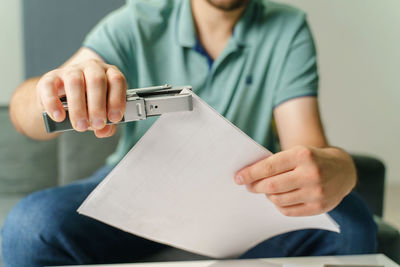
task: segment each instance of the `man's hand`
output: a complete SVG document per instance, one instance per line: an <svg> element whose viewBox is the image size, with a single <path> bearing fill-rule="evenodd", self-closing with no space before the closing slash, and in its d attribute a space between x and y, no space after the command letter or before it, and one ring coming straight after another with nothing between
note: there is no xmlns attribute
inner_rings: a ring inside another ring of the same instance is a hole
<svg viewBox="0 0 400 267"><path fill-rule="evenodd" d="M356 173L354 164L350 156L342 150L335 148L319 148L298 146L273 155L241 170L235 175L235 182L240 185L245 185L250 192L265 194L274 203L281 213L287 216L309 216L319 214L330 211L338 205L345 196L351 192L356 182Z"/></svg>
<svg viewBox="0 0 400 267"><path fill-rule="evenodd" d="M58 122L64 121L66 114L59 97L66 95L70 120L74 129L81 132L85 131L89 129L94 130L96 136L101 138L111 136L115 133L116 125L106 125L107 118L112 122L117 122L121 120L125 111L126 99L126 91L127 87L124 75L115 67L107 64L100 60L94 59L89 59L76 64L71 64L49 72L42 77L39 81L36 88L39 103L52 119Z"/></svg>

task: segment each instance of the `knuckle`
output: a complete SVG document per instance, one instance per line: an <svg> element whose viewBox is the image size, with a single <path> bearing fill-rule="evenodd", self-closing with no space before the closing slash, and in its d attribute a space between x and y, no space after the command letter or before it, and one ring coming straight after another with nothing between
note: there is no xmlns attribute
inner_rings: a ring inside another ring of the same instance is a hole
<svg viewBox="0 0 400 267"><path fill-rule="evenodd" d="M126 103L124 100L116 98L111 98L107 101L109 102L108 104L110 109L117 109L121 110L125 107Z"/></svg>
<svg viewBox="0 0 400 267"><path fill-rule="evenodd" d="M86 62L86 65L95 65L97 66L102 64L102 62L97 59L93 58L90 59L89 58Z"/></svg>
<svg viewBox="0 0 400 267"><path fill-rule="evenodd" d="M288 204L295 203L296 199L297 198L293 195L290 195L286 197L286 202L283 204Z"/></svg>
<svg viewBox="0 0 400 267"><path fill-rule="evenodd" d="M45 109L56 108L57 106L57 102L59 101L58 98L57 98L53 96L47 96L42 98L42 102L45 108Z"/></svg>
<svg viewBox="0 0 400 267"><path fill-rule="evenodd" d="M53 91L51 89L50 84L51 86L50 82L49 82L45 80L40 80L36 87L36 91L39 97L43 99L46 98L50 97L53 95Z"/></svg>
<svg viewBox="0 0 400 267"><path fill-rule="evenodd" d="M73 117L83 117L83 116L87 117L87 108L85 104L79 101L74 100L70 100L68 103L68 113Z"/></svg>
<svg viewBox="0 0 400 267"><path fill-rule="evenodd" d="M113 73L109 74L109 81L111 84L115 84L121 87L122 87L126 84L126 80L123 74L118 71L119 72L114 71Z"/></svg>
<svg viewBox="0 0 400 267"><path fill-rule="evenodd" d="M120 71L118 67L114 65L106 64L106 67L111 70L114 70L119 72Z"/></svg>
<svg viewBox="0 0 400 267"><path fill-rule="evenodd" d="M286 202L285 202L284 198L277 196L276 198L275 196L275 201L274 203L278 206L283 206L281 207L285 206Z"/></svg>
<svg viewBox="0 0 400 267"><path fill-rule="evenodd" d="M271 176L273 173L273 168L272 164L270 164L268 160L265 160L263 163L263 165L264 171L267 177Z"/></svg>
<svg viewBox="0 0 400 267"><path fill-rule="evenodd" d="M37 90L40 92L47 89L49 85L51 85L52 80L51 78L47 76L43 76L39 81L36 86Z"/></svg>
<svg viewBox="0 0 400 267"><path fill-rule="evenodd" d="M57 76L55 75L53 71L52 71L43 75L39 81L36 86L37 90L40 91L47 89L52 85Z"/></svg>
<svg viewBox="0 0 400 267"><path fill-rule="evenodd" d="M73 125L75 125L78 120L78 119L85 118L86 118L86 111L84 109L80 108L73 108L69 109L69 116L72 123L73 121Z"/></svg>
<svg viewBox="0 0 400 267"><path fill-rule="evenodd" d="M86 77L87 81L87 83L93 86L102 86L106 84L106 79L105 75L101 74L91 74L93 75L89 75L89 77Z"/></svg>
<svg viewBox="0 0 400 267"><path fill-rule="evenodd" d="M53 71L48 72L42 76L42 79L41 77L40 82L48 82L53 80L56 76L56 70L51 70Z"/></svg>
<svg viewBox="0 0 400 267"><path fill-rule="evenodd" d="M268 181L266 184L266 189L268 193L274 193L278 191L278 186L276 182L272 181Z"/></svg>
<svg viewBox="0 0 400 267"><path fill-rule="evenodd" d="M303 160L309 160L307 161L313 160L313 152L310 148L303 146L298 146L297 149L298 153L298 157Z"/></svg>
<svg viewBox="0 0 400 267"><path fill-rule="evenodd" d="M81 86L83 83L83 78L81 72L75 69L68 69L70 70L66 70L63 76L66 83L72 86Z"/></svg>
<svg viewBox="0 0 400 267"><path fill-rule="evenodd" d="M97 117L95 118L101 117L99 118L105 119L106 115L106 112L105 107L100 106L96 105L92 105L88 108L89 116L92 118Z"/></svg>
<svg viewBox="0 0 400 267"><path fill-rule="evenodd" d="M125 97L119 96L121 97L110 97L109 95L108 102L109 109L117 109L121 110L125 109L126 103Z"/></svg>

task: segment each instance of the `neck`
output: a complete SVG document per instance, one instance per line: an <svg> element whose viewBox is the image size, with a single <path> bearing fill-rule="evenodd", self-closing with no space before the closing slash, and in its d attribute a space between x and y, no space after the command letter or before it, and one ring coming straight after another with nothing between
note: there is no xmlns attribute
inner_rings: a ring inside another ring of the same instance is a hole
<svg viewBox="0 0 400 267"><path fill-rule="evenodd" d="M203 46L213 59L217 58L224 48L232 35L233 31L235 25L242 15L245 10L247 5L244 5L234 10L228 11L218 8L212 5L205 0L191 0L193 17L198 37Z"/></svg>

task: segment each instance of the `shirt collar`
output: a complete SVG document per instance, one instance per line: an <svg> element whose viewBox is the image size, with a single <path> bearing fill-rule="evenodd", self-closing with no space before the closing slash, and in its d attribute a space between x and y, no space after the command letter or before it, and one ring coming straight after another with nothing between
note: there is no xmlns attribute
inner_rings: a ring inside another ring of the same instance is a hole
<svg viewBox="0 0 400 267"><path fill-rule="evenodd" d="M178 18L178 36L179 44L184 47L186 47L193 48L196 44L196 32L193 18L191 8L191 1L189 0L183 0L181 5L180 12Z"/></svg>
<svg viewBox="0 0 400 267"><path fill-rule="evenodd" d="M183 0L181 5L180 12L178 16L178 40L180 45L184 47L193 48L196 44L196 32L193 18L191 8L191 0ZM235 26L234 30L233 39L237 44L239 46L244 46L250 43L251 40L248 37L249 28L255 19L257 14L257 9L256 7L258 0L250 0L248 6L240 19Z"/></svg>
<svg viewBox="0 0 400 267"><path fill-rule="evenodd" d="M252 26L254 22L257 18L259 8L257 8L258 2L257 0L249 0L249 3L247 7L242 16L236 24L234 28L234 31L233 38L239 46L245 46L251 44L252 39L253 40L250 36Z"/></svg>

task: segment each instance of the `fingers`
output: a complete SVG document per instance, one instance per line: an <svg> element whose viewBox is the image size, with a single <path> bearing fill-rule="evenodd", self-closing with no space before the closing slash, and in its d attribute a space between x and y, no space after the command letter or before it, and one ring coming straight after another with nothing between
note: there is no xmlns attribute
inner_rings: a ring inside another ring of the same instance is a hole
<svg viewBox="0 0 400 267"><path fill-rule="evenodd" d="M62 88L62 80L57 72L53 71L43 76L43 78L38 82L37 87L37 91L40 102L47 113L54 121L60 122L65 119L66 113L59 98L59 94L58 91L61 86Z"/></svg>
<svg viewBox="0 0 400 267"><path fill-rule="evenodd" d="M111 122L119 122L122 118L125 111L126 103L126 92L127 86L126 81L124 76L116 67L111 67L107 69L106 73L108 84L109 91L108 96L107 102L108 118Z"/></svg>
<svg viewBox="0 0 400 267"><path fill-rule="evenodd" d="M65 91L68 103L68 110L70 118L71 123L76 131L85 131L89 126L88 120L88 116L86 108L85 83L84 76L81 70L77 68L70 68L65 71L63 77Z"/></svg>
<svg viewBox="0 0 400 267"><path fill-rule="evenodd" d="M289 206L279 207L278 205L278 209L283 215L292 217L307 216L311 216L320 214L329 210L319 203L308 203L304 204L297 204Z"/></svg>
<svg viewBox="0 0 400 267"><path fill-rule="evenodd" d="M114 134L116 126L106 127L107 119L113 122L120 122L125 111L126 101L126 93L127 85L124 75L115 67L104 63L104 62L92 59L79 64L69 66L52 71L42 77L37 86L37 90L40 101L46 111L54 121L60 122L64 120L66 114L59 97L65 93L68 105L68 111L71 123L74 129L78 131L95 130L95 135L101 138L110 136Z"/></svg>
<svg viewBox="0 0 400 267"><path fill-rule="evenodd" d="M276 194L283 193L292 191L299 188L304 185L304 179L299 179L299 178L295 171L290 171L285 173L277 175L273 177L259 180L251 184L246 185L248 190L253 193Z"/></svg>
<svg viewBox="0 0 400 267"><path fill-rule="evenodd" d="M323 213L333 209L343 199L342 195L337 196L338 189L342 184L333 182L335 176L329 171L333 163L335 158L330 156L325 149L319 149L311 147L299 146L271 156L239 171L235 178L236 183L245 185L250 192L265 194L276 207L280 210L282 214L289 216L309 216ZM338 174L339 177L343 176L341 166L339 165Z"/></svg>
<svg viewBox="0 0 400 267"><path fill-rule="evenodd" d="M284 207L291 206L299 204L306 203L308 199L307 200L308 197L304 195L302 191L300 190L295 190L293 191L279 194L275 194L267 195L267 196L272 203L273 203L278 207Z"/></svg>
<svg viewBox="0 0 400 267"><path fill-rule="evenodd" d="M306 187L301 189L297 189L293 191L279 194L275 194L267 195L269 199L284 215L289 216L309 216L313 215L320 214L329 210L335 206L329 206L321 193L316 190L308 190Z"/></svg>
<svg viewBox="0 0 400 267"><path fill-rule="evenodd" d="M94 130L95 136L98 138L107 138L113 136L115 134L117 127L116 125L106 125L105 127L99 130Z"/></svg>
<svg viewBox="0 0 400 267"><path fill-rule="evenodd" d="M91 127L96 130L103 129L106 124L106 119L107 87L107 80L104 68L96 62L94 61L89 63L84 69L84 73L86 84L87 106L90 124Z"/></svg>
<svg viewBox="0 0 400 267"><path fill-rule="evenodd" d="M261 179L270 177L286 172L293 170L296 166L296 163L293 159L293 150L288 150L273 155L239 171L235 177L235 182L240 185L245 184L250 184Z"/></svg>

